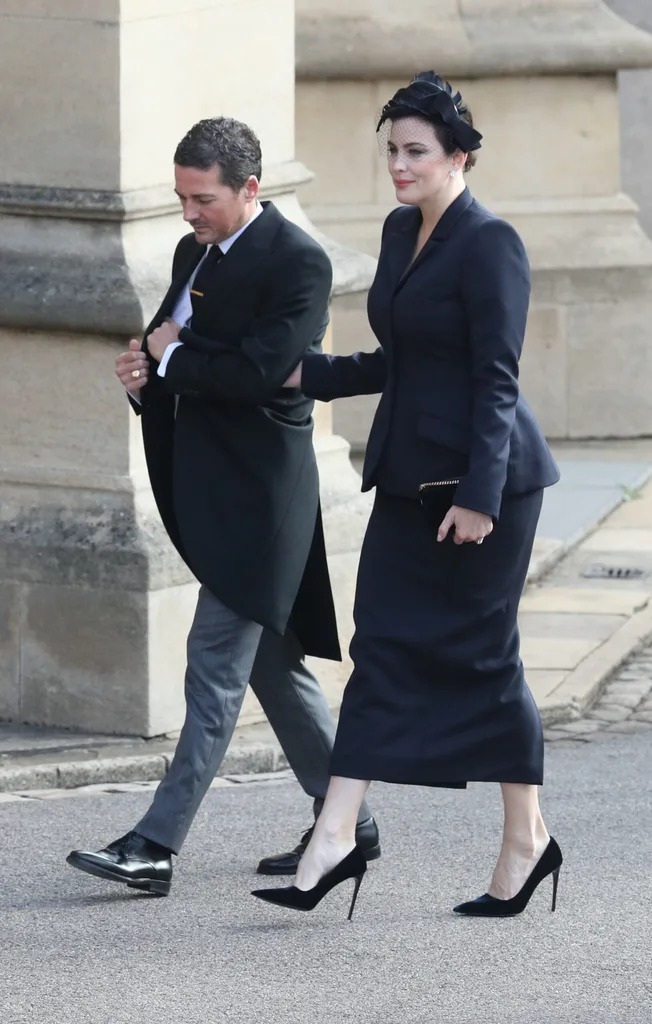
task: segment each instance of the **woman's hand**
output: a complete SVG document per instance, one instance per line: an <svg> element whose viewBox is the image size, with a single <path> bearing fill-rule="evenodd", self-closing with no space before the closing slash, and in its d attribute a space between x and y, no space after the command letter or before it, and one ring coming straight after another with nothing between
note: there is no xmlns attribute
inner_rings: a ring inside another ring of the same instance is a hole
<svg viewBox="0 0 652 1024"><path fill-rule="evenodd" d="M453 539L455 543L459 545L470 542L481 543L493 530L493 522L491 516L453 505L439 527L437 538L438 542L445 540L454 524L455 528Z"/></svg>
<svg viewBox="0 0 652 1024"><path fill-rule="evenodd" d="M301 387L302 367L302 363L299 363L298 365L282 386L288 388L297 388Z"/></svg>

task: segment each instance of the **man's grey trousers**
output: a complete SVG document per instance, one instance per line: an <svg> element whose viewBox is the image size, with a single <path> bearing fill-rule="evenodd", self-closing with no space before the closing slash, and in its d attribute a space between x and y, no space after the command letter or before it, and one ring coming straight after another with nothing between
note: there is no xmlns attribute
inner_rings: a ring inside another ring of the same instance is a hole
<svg viewBox="0 0 652 1024"><path fill-rule="evenodd" d="M169 771L157 789L151 807L133 830L178 854L201 803L218 770L233 735L248 682L257 697L303 790L315 800L315 810L318 814L329 782L329 764L336 726L319 683L304 664L302 647L291 632L282 638L255 623L236 615L203 586L188 640L188 663L185 681L186 718ZM359 821L367 819L371 813L365 802L361 808Z"/></svg>

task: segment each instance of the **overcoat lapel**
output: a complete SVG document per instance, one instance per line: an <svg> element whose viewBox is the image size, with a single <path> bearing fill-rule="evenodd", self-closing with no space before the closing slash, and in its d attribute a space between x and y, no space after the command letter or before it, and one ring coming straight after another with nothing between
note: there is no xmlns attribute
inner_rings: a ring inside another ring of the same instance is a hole
<svg viewBox="0 0 652 1024"><path fill-rule="evenodd" d="M200 245L192 239L188 246L188 251L180 261L170 287L163 300L154 326L159 326L166 317L170 316L183 289L206 251L206 246Z"/></svg>
<svg viewBox="0 0 652 1024"><path fill-rule="evenodd" d="M227 303L231 300L238 285L250 275L257 265L270 255L274 237L282 225L284 218L270 201L263 204L263 212L236 241L217 265L210 287L206 292L205 300L209 305L211 319Z"/></svg>
<svg viewBox="0 0 652 1024"><path fill-rule="evenodd" d="M283 223L283 217L271 202L264 202L264 211L233 245L215 269L214 280L207 294L211 315L231 296L235 288L270 251L272 239ZM170 316L181 293L206 251L206 247L190 238L187 251L181 259L171 284L162 302L156 317L148 329L148 334L163 322L166 317Z"/></svg>

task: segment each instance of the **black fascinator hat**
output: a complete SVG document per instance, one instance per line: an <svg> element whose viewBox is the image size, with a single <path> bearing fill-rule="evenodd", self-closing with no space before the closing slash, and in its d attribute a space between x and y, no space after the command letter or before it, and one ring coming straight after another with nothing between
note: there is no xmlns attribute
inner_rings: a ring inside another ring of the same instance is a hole
<svg viewBox="0 0 652 1024"><path fill-rule="evenodd" d="M436 124L443 123L456 146L464 153L471 153L481 147L482 135L461 114L469 114L459 92L454 94L451 85L432 71L419 73L407 87L401 88L383 108L376 129L378 133L385 122L408 116L419 116Z"/></svg>

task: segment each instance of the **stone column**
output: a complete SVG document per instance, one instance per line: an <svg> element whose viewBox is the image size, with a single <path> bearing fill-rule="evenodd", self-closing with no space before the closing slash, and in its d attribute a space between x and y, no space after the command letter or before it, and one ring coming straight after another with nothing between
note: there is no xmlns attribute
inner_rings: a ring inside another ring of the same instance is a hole
<svg viewBox="0 0 652 1024"><path fill-rule="evenodd" d="M619 90L621 121L621 160L624 190L633 197L640 208L640 221L648 236L652 238L652 177L650 170L652 159L652 71L648 69L622 71L619 77ZM652 33L652 5L646 0L608 0L609 6L618 14L640 28Z"/></svg>
<svg viewBox="0 0 652 1024"><path fill-rule="evenodd" d="M406 7L373 0L298 0L297 152L317 173L304 195L306 210L316 224L343 242L377 254L382 218L397 203L374 139L374 121L384 101L418 70L434 68L453 81L466 97L486 138L468 183L477 198L514 223L525 239L533 266L533 305L522 370L524 388L549 436L556 438L629 437L652 434L649 382L652 374L652 244L639 225L636 205L620 188L618 70L652 66L652 36L630 25L597 0L415 0ZM364 444L374 403L364 400L336 410L335 427L357 446ZM335 334L342 351L372 345L359 302L356 315Z"/></svg>
<svg viewBox="0 0 652 1024"><path fill-rule="evenodd" d="M180 727L185 647L197 586L167 540L155 509L145 470L139 424L112 374L115 355L147 322L168 285L173 246L185 230L173 191L172 158L175 146L192 122L222 112L249 122L260 135L265 159L262 191L288 215L306 223L294 193L311 175L294 157L294 0L123 0L58 0L0 0L0 66L3 72L0 171L0 365L0 490L0 719L151 736ZM350 467L346 442L332 438L329 419L322 417L318 438L330 500L327 515L331 535L358 483ZM352 255L331 244L337 267L337 292L367 287L370 273ZM336 555L349 556L345 539Z"/></svg>

